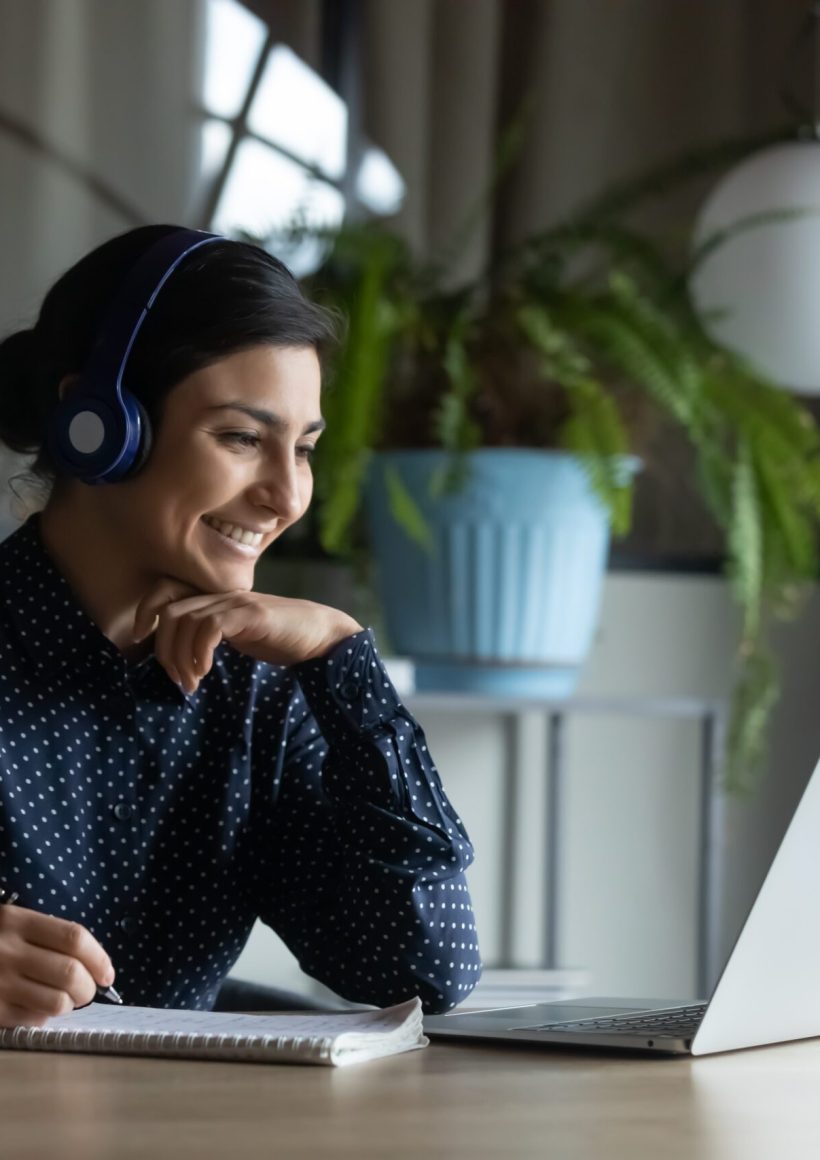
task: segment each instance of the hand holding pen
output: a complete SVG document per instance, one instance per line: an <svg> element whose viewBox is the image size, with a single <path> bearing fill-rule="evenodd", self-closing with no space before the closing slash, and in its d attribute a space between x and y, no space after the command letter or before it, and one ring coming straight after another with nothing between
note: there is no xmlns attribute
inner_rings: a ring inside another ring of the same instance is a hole
<svg viewBox="0 0 820 1160"><path fill-rule="evenodd" d="M81 924L13 905L19 896L14 892L0 887L0 1027L43 1026L48 1019L86 1005L99 995L116 1003L123 1002L112 986L115 974L110 958L91 933Z"/></svg>

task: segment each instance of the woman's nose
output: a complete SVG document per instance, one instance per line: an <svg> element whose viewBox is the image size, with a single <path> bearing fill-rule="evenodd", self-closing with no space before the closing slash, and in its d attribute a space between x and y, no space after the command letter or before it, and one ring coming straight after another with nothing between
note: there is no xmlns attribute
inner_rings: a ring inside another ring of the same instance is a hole
<svg viewBox="0 0 820 1160"><path fill-rule="evenodd" d="M268 507L284 520L292 520L301 515L302 501L297 473L295 465L278 462L267 467L255 484L252 490L253 501Z"/></svg>

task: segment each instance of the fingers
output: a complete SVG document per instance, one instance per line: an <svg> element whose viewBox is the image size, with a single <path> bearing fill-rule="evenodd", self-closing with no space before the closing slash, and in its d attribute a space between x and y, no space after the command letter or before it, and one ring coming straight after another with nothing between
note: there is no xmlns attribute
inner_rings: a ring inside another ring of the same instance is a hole
<svg viewBox="0 0 820 1160"><path fill-rule="evenodd" d="M93 982L85 973L91 984L90 994L76 997L68 989L50 986L25 976L19 976L12 980L5 990L8 1002L33 1014L50 1018L69 1013L76 1007L83 1006L92 1001L96 993Z"/></svg>
<svg viewBox="0 0 820 1160"><path fill-rule="evenodd" d="M173 679L190 693L194 691L202 677L210 670L214 650L222 638L221 626L225 613L231 607L231 598L227 596L217 597L212 596L178 602L162 610L154 644L154 651L158 660ZM196 650L202 647L202 655Z"/></svg>
<svg viewBox="0 0 820 1160"><path fill-rule="evenodd" d="M222 639L253 658L276 664L289 664L323 654L333 643L361 629L352 619L337 611L308 601L292 600L240 590L173 599L167 587L141 603L136 618L141 630L157 621L153 643L155 656L174 682L191 694L212 667L214 651Z"/></svg>
<svg viewBox="0 0 820 1160"><path fill-rule="evenodd" d="M155 632L159 626L160 620L159 614L157 612L149 628L145 632L141 627L140 631L140 635L135 635L135 643L139 643L146 636L148 636Z"/></svg>
<svg viewBox="0 0 820 1160"><path fill-rule="evenodd" d="M171 664L179 674L182 685L188 693L194 692L201 677L205 675L204 660L196 650L195 642L202 628L210 636L216 635L217 644L221 636L215 613L215 606L212 604L202 609L193 610L184 615L175 615L170 611L167 620L168 639L167 648ZM166 647L164 638L162 647Z"/></svg>
<svg viewBox="0 0 820 1160"><path fill-rule="evenodd" d="M11 1028L23 1026L42 1027L48 1021L49 1015L39 1014L29 1009L10 1003L0 1002L0 1028Z"/></svg>
<svg viewBox="0 0 820 1160"><path fill-rule="evenodd" d="M80 924L18 907L5 907L3 913L0 934L0 1026L41 1025L48 1019L85 1005L94 999L97 985L108 985L114 981L114 969L107 954L89 931Z"/></svg>
<svg viewBox="0 0 820 1160"><path fill-rule="evenodd" d="M198 682L212 668L214 651L223 638L225 631L225 625L220 626L207 619L203 619L200 623L193 638L191 647L192 655L195 659L195 674Z"/></svg>
<svg viewBox="0 0 820 1160"><path fill-rule="evenodd" d="M176 667L174 659L174 650L173 645L176 632L176 626L173 620L167 615L160 615L153 643L155 657L175 683L182 685L182 677Z"/></svg>
<svg viewBox="0 0 820 1160"><path fill-rule="evenodd" d="M85 966L78 959L50 950L32 945L27 945L24 960L19 963L20 976L36 992L46 996L65 996L71 1001L67 1009L85 1005L93 1000L96 994L97 982ZM49 1010L38 1005L36 1010Z"/></svg>
<svg viewBox="0 0 820 1160"><path fill-rule="evenodd" d="M164 577L155 584L143 597L136 609L133 630L135 643L139 642L156 630L158 626L158 615L165 606L188 597L197 597L208 599L191 586L170 577Z"/></svg>
<svg viewBox="0 0 820 1160"><path fill-rule="evenodd" d="M85 927L77 923L22 908L14 907L14 917L25 916L25 920L18 926L17 934L27 943L47 951L55 952L64 958L75 960L82 966L96 984L103 986L110 985L114 977L114 967L109 957L101 945Z"/></svg>

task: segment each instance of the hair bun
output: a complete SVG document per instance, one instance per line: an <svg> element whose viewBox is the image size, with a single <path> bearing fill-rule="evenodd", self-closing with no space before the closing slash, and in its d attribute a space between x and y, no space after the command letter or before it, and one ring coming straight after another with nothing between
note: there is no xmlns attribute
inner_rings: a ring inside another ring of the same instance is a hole
<svg viewBox="0 0 820 1160"><path fill-rule="evenodd" d="M37 393L34 388L35 384L37 356L37 339L33 329L24 329L11 334L0 345L0 440L15 451L27 453L36 450L42 441L43 433L43 417L37 405Z"/></svg>
<svg viewBox="0 0 820 1160"><path fill-rule="evenodd" d="M0 345L0 365L5 373L14 361L29 362L33 359L36 346L34 329L23 329L8 336Z"/></svg>

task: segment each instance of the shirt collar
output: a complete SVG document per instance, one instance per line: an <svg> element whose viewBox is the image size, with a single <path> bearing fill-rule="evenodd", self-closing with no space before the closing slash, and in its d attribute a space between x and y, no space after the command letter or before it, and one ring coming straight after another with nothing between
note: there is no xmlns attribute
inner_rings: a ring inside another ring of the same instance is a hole
<svg viewBox="0 0 820 1160"><path fill-rule="evenodd" d="M46 549L41 536L40 512L36 512L0 544L0 598L4 609L13 622L27 653L43 673L52 673L69 666L80 667L103 661L139 678L152 669L161 668L152 653L135 664L129 664L123 655L79 605L69 584ZM168 686L185 702L191 699L164 671Z"/></svg>

